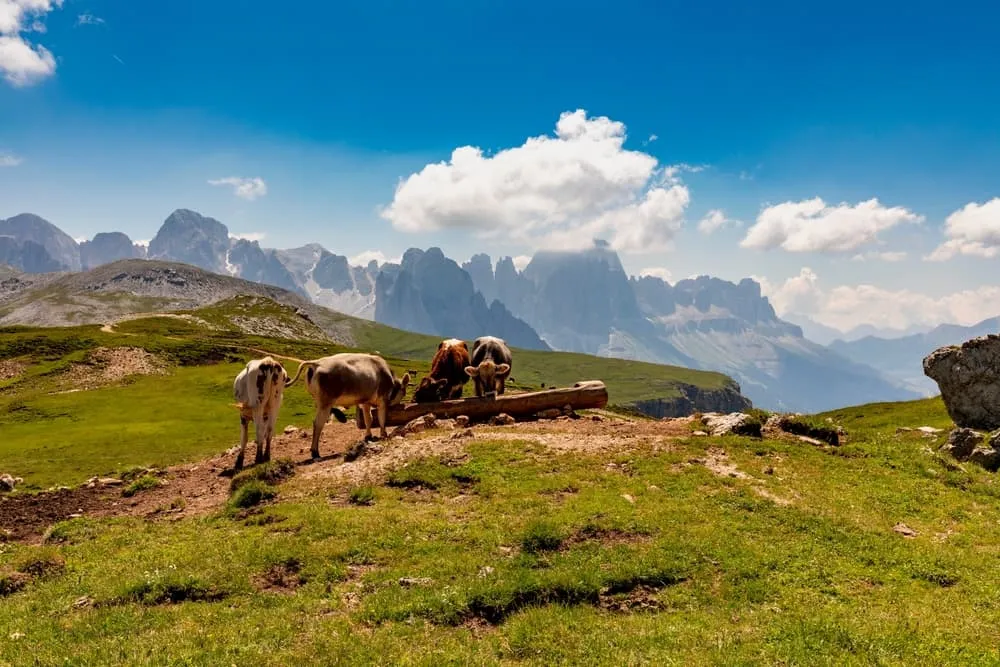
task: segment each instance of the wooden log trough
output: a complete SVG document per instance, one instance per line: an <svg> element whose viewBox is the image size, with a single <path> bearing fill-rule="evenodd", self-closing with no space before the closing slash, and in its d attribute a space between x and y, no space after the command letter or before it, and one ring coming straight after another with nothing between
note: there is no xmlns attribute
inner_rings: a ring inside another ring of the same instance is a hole
<svg viewBox="0 0 1000 667"><path fill-rule="evenodd" d="M480 422L502 413L509 415L520 421L549 409L561 409L569 404L574 410L604 408L608 402L608 393L603 381L581 381L571 387L516 394L507 394L498 396L472 397L429 403L406 403L390 407L386 426L400 426L428 414L433 414L441 420L465 415L473 422ZM364 429L363 413L359 408L356 413L356 422L359 429ZM372 427L377 426L377 413L372 410Z"/></svg>

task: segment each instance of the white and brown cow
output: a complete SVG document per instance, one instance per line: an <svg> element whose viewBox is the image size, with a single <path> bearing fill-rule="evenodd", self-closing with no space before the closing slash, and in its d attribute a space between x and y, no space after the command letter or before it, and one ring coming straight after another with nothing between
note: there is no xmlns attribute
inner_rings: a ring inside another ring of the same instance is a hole
<svg viewBox="0 0 1000 667"><path fill-rule="evenodd" d="M512 369L512 355L504 340L493 336L485 336L476 339L473 344L471 364L465 368L465 372L474 380L476 397L481 397L487 394L504 394L506 380Z"/></svg>
<svg viewBox="0 0 1000 667"><path fill-rule="evenodd" d="M461 398L464 386L470 378L465 369L471 362L471 356L466 341L452 338L441 341L432 360L429 374L422 379L414 393L413 400L418 403L426 403Z"/></svg>
<svg viewBox="0 0 1000 667"><path fill-rule="evenodd" d="M234 380L233 391L240 412L241 434L240 448L235 465L235 472L243 468L250 420L254 421L256 449L255 464L270 460L271 443L276 427L276 423L283 398L283 393L288 377L282 365L272 357L268 356L261 359L250 361Z"/></svg>
<svg viewBox="0 0 1000 667"><path fill-rule="evenodd" d="M319 458L319 442L321 433L332 412L337 419L343 423L348 420L340 408L358 406L362 411L366 428L365 439L371 439L371 407L377 408L381 438L386 438L386 424L389 407L402 401L410 378L408 373L401 378L395 378L389 365L381 356L362 353L341 353L314 360L302 362L294 378L286 383L285 387L293 385L304 372L307 390L313 398L316 406L316 413L313 427L311 453L313 458Z"/></svg>

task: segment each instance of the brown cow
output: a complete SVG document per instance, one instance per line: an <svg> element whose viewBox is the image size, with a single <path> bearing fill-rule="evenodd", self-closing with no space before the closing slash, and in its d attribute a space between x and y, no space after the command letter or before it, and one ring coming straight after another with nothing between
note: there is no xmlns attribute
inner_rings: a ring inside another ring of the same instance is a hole
<svg viewBox="0 0 1000 667"><path fill-rule="evenodd" d="M381 356L361 353L341 353L315 360L302 362L294 378L286 383L286 387L295 383L305 369L307 390L313 398L316 406L312 438L311 454L313 458L319 458L319 441L322 430L332 412L339 421L346 422L347 418L338 408L357 406L362 412L366 426L365 439L372 439L370 407L377 407L381 438L387 438L386 425L389 407L402 401L410 378L408 372L400 379L395 378L389 365Z"/></svg>
<svg viewBox="0 0 1000 667"><path fill-rule="evenodd" d="M471 362L471 357L466 341L451 338L441 342L431 363L431 369L429 375L423 378L414 393L414 402L424 403L461 398L464 386L469 381L469 376L464 370Z"/></svg>
<svg viewBox="0 0 1000 667"><path fill-rule="evenodd" d="M241 414L241 439L239 452L233 469L238 472L243 468L245 450L248 439L248 427L251 420L255 423L256 458L255 465L270 460L271 443L276 427L276 422L283 398L283 393L288 377L282 365L271 356L249 362L246 366L235 378L233 388L234 396Z"/></svg>

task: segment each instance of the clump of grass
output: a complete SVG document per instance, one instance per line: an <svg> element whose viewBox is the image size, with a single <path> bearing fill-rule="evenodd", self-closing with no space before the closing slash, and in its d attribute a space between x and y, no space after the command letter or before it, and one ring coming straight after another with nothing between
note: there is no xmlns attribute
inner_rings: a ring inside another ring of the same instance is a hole
<svg viewBox="0 0 1000 667"><path fill-rule="evenodd" d="M819 440L833 446L840 446L840 436L836 427L809 417L794 415L783 415L778 422L779 428L788 433L805 436Z"/></svg>
<svg viewBox="0 0 1000 667"><path fill-rule="evenodd" d="M65 569L65 560L53 547L43 547L31 551L23 556L16 565L16 571L35 578L39 578L59 573Z"/></svg>
<svg viewBox="0 0 1000 667"><path fill-rule="evenodd" d="M216 601L226 597L226 593L212 586L193 576L182 576L171 573L161 577L148 577L144 580L128 586L113 600L117 603L134 603L150 606L171 603L207 601Z"/></svg>
<svg viewBox="0 0 1000 667"><path fill-rule="evenodd" d="M565 536L561 528L551 522L543 520L536 520L528 525L521 539L522 550L527 553L537 553L557 550L562 546Z"/></svg>
<svg viewBox="0 0 1000 667"><path fill-rule="evenodd" d="M230 491L235 492L242 486L251 482L257 481L269 484L275 484L288 477L292 476L295 471L295 465L292 460L285 458L263 463L244 470L233 477L230 484Z"/></svg>
<svg viewBox="0 0 1000 667"><path fill-rule="evenodd" d="M141 492L160 487L161 481L151 474L144 474L133 481L122 490L123 497L131 497Z"/></svg>
<svg viewBox="0 0 1000 667"><path fill-rule="evenodd" d="M277 491L271 486L259 480L254 480L246 483L239 487L231 497L229 502L232 507L240 509L246 509L257 505L268 500L272 499L277 495Z"/></svg>
<svg viewBox="0 0 1000 667"><path fill-rule="evenodd" d="M354 505L369 506L374 504L375 498L374 489L370 486L362 486L351 489L349 496L349 502Z"/></svg>
<svg viewBox="0 0 1000 667"><path fill-rule="evenodd" d="M49 544L74 542L93 538L96 533L93 523L89 520L81 517L58 522L49 527L43 536L43 542Z"/></svg>
<svg viewBox="0 0 1000 667"><path fill-rule="evenodd" d="M465 487L479 482L480 478L478 474L467 465L452 467L438 460L428 458L414 461L391 473L387 479L387 485L391 487L404 488L421 488L433 490L456 483Z"/></svg>

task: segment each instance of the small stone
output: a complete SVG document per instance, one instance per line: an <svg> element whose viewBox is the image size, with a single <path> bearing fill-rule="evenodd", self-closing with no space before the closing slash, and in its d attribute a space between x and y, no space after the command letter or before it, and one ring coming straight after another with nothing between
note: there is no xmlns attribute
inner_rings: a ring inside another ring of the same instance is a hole
<svg viewBox="0 0 1000 667"><path fill-rule="evenodd" d="M432 584L434 580L424 577L403 577L398 580L399 585L403 587L424 586Z"/></svg>
<svg viewBox="0 0 1000 667"><path fill-rule="evenodd" d="M473 430L467 427L466 429L453 433L451 437L453 439L473 438L474 434Z"/></svg>
<svg viewBox="0 0 1000 667"><path fill-rule="evenodd" d="M916 430L924 434L931 435L935 435L943 432L943 429L927 426L920 426Z"/></svg>
<svg viewBox="0 0 1000 667"><path fill-rule="evenodd" d="M799 435L797 438L800 441L816 446L822 446L826 444L819 440L806 436Z"/></svg>
<svg viewBox="0 0 1000 667"><path fill-rule="evenodd" d="M768 466L763 470L764 474L769 475L774 475L775 473L773 466Z"/></svg>
<svg viewBox="0 0 1000 667"><path fill-rule="evenodd" d="M286 434L286 435L295 433L299 431L300 429L292 425L288 425L290 426L286 426L282 433Z"/></svg>
<svg viewBox="0 0 1000 667"><path fill-rule="evenodd" d="M513 417L505 413L501 413L490 419L490 425L502 426L513 425L516 421Z"/></svg>
<svg viewBox="0 0 1000 667"><path fill-rule="evenodd" d="M464 414L459 416L454 419L456 428L465 428L469 426L470 422L470 418Z"/></svg>
<svg viewBox="0 0 1000 667"><path fill-rule="evenodd" d="M426 428L434 428L436 424L436 416L433 414L427 414L423 416L423 422Z"/></svg>
<svg viewBox="0 0 1000 667"><path fill-rule="evenodd" d="M23 479L19 477L15 477L9 474L2 474L0 477L0 492L10 492L14 490L17 484L23 483Z"/></svg>
<svg viewBox="0 0 1000 667"><path fill-rule="evenodd" d="M631 504L635 504L635 499L632 495L628 494L622 494L622 496L621 497Z"/></svg>
<svg viewBox="0 0 1000 667"><path fill-rule="evenodd" d="M898 523L893 527L893 531L898 533L902 535L907 538L913 539L918 533L914 530L903 523Z"/></svg>
<svg viewBox="0 0 1000 667"><path fill-rule="evenodd" d="M83 514L79 512L75 513L69 514L67 518L72 519L80 518L84 515Z"/></svg>
<svg viewBox="0 0 1000 667"><path fill-rule="evenodd" d="M968 461L979 465L989 472L996 472L1000 467L1000 451L991 447L980 446L975 448L969 456Z"/></svg>
<svg viewBox="0 0 1000 667"><path fill-rule="evenodd" d="M113 478L102 478L97 481L99 486L108 487L119 486L123 484L123 482L121 479Z"/></svg>
<svg viewBox="0 0 1000 667"><path fill-rule="evenodd" d="M604 417L595 414L591 416L591 420L595 422L602 422L604 421Z"/></svg>
<svg viewBox="0 0 1000 667"><path fill-rule="evenodd" d="M14 632L9 635L9 639L12 641L16 641L22 639L26 636L23 632Z"/></svg>
<svg viewBox="0 0 1000 667"><path fill-rule="evenodd" d="M559 409L555 408L551 408L538 412L536 416L540 419L544 419L548 420L555 419L562 415L562 413Z"/></svg>
<svg viewBox="0 0 1000 667"><path fill-rule="evenodd" d="M94 601L90 596L85 595L75 600L72 606L75 608L83 608L92 606Z"/></svg>
<svg viewBox="0 0 1000 667"><path fill-rule="evenodd" d="M702 437L708 436L708 432L701 430L697 430L693 432L692 433L693 436Z"/></svg>
<svg viewBox="0 0 1000 667"><path fill-rule="evenodd" d="M896 434L899 434L911 432L915 429L908 427L897 427L896 430Z"/></svg>
<svg viewBox="0 0 1000 667"><path fill-rule="evenodd" d="M485 566L479 569L478 575L480 578L484 578L494 573L494 568L491 566Z"/></svg>

